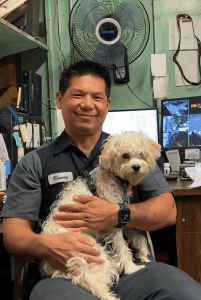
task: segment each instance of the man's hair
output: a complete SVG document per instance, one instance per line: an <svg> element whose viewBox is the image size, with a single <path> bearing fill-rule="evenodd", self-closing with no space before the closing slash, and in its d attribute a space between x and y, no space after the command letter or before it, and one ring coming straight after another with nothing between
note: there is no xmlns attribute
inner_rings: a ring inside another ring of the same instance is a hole
<svg viewBox="0 0 201 300"><path fill-rule="evenodd" d="M79 61L72 64L67 68L63 68L65 69L61 72L59 84L59 90L63 96L70 85L71 84L71 80L73 76L90 76L102 78L105 82L105 90L107 98L107 100L110 96L111 84L111 77L108 69L104 66L99 63L88 60L83 60Z"/></svg>

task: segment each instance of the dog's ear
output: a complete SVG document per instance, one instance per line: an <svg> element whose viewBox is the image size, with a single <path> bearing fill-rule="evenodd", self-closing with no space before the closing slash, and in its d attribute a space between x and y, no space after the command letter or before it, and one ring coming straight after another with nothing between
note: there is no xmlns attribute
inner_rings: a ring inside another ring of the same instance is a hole
<svg viewBox="0 0 201 300"><path fill-rule="evenodd" d="M118 144L117 140L115 136L109 136L105 142L104 143L102 147L101 155L99 157L99 164L103 166L104 168L109 169L114 162L114 158L117 150L117 144Z"/></svg>
<svg viewBox="0 0 201 300"><path fill-rule="evenodd" d="M150 145L152 149L150 150L152 150L156 160L157 159L161 156L161 145L158 143L152 140L150 140Z"/></svg>

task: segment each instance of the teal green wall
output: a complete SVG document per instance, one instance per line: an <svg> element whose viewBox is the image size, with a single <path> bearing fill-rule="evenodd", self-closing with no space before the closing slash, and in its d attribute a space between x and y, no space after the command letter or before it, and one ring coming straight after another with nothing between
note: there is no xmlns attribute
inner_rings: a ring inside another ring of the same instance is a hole
<svg viewBox="0 0 201 300"><path fill-rule="evenodd" d="M149 107L136 98L138 97L150 106L157 106L160 113L161 99L153 100L153 78L151 74L151 69L150 65L152 53L165 53L167 57L167 73L169 76L169 88L170 94L169 98L174 98L190 96L196 96L200 95L200 86L189 86L175 87L175 67L172 59L173 55L173 51L169 51L169 19L175 19L178 13L186 13L190 14L192 18L200 18L201 14L201 4L199 0L141 0L148 14L150 22L150 35L148 43L143 53L136 61L129 65L130 80L129 85L133 92L137 97L133 95L126 85L118 85L113 82L111 93L112 100L111 109L118 109L144 108ZM69 35L68 25L70 6L74 4L75 0L64 1L58 0L59 4L59 8L57 12L57 0L46 0L46 15L48 34L48 44L50 48L48 61L49 65L50 89L51 106L56 108L55 93L58 89L59 75L62 69L62 64L61 53L58 46L58 33L57 28L59 12L59 17L61 44L62 49L67 65L71 63L72 47ZM53 138L57 136L57 109L51 111L52 134Z"/></svg>
<svg viewBox="0 0 201 300"><path fill-rule="evenodd" d="M58 11L59 13L60 32L62 51L65 57L67 66L71 63L72 47L70 40L68 28L69 12L70 3L75 3L75 1L59 1L59 8L57 12L57 0L45 0L46 8L46 15L48 34L48 44L50 48L48 61L49 63L50 89L50 97L52 100L52 105L56 109L55 97L55 93L58 89L59 75L62 69L62 65L61 52L57 44L59 43L58 38ZM143 53L136 61L129 65L130 80L129 85L133 92L141 99L150 106L156 105L156 101L153 101L152 78L150 71L150 62L151 54L154 53L153 24L153 10L152 1L142 0L142 2L149 16L150 24L150 35L148 43ZM111 93L112 100L111 109L120 109L143 108L148 107L134 96L126 85L118 85L113 82ZM52 134L53 138L57 136L57 115L55 110L51 112L52 119Z"/></svg>

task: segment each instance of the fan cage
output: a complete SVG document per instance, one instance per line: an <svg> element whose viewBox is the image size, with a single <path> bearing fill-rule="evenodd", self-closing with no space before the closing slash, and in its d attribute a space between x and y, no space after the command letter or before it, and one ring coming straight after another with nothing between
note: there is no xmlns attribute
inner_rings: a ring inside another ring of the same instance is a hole
<svg viewBox="0 0 201 300"><path fill-rule="evenodd" d="M117 0L113 1L97 0L78 0L74 5L71 11L69 21L69 31L71 40L76 50L82 58L98 62L104 65L108 68L113 69L120 68L130 64L136 60L143 52L148 42L150 31L150 25L148 15L142 3L137 0ZM110 45L106 45L100 42L96 35L96 26L103 18L112 18L120 24L121 28L121 35L119 40L117 43ZM125 53L127 55L127 59L125 62Z"/></svg>

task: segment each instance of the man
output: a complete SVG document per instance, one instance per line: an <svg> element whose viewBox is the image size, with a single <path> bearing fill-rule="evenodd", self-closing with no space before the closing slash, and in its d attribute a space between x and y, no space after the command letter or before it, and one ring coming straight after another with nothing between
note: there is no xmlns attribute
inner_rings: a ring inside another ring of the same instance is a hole
<svg viewBox="0 0 201 300"><path fill-rule="evenodd" d="M109 72L101 65L88 61L81 61L71 66L61 74L59 89L56 94L57 108L61 109L66 128L63 133L53 141L27 154L16 166L9 184L8 195L2 215L4 218L3 223L4 241L7 251L13 255L25 260L37 262L44 258L55 268L65 271L65 264L68 259L75 256L81 256L90 263L98 264L105 263L99 257L99 251L95 249L87 237L81 236L80 231L87 232L99 231L109 226L117 226L119 222L118 218L119 204L113 204L94 196L89 197L83 195L75 197L76 203L73 207L69 205L63 205L59 207L63 214L55 215L55 220L62 226L70 228L70 232L56 235L39 235L40 228L48 213L51 205L62 188L63 182L68 182L81 175L82 170L92 170L97 163L97 157L100 153L101 145L108 135L102 132L102 126L111 102L110 95L111 82ZM113 290L125 300L134 299L162 299L180 299L184 300L199 299L201 292L200 285L186 274L179 270L168 265L153 262L147 263L145 268L131 275L122 274L118 283ZM146 231L154 230L175 224L176 218L176 206L170 189L157 166L139 185L133 192L132 204L127 205L131 211L131 220L126 226ZM71 300L84 299L92 300L98 299L79 286L73 286L69 280L59 278L55 279L47 278L39 281L34 287L30 296L30 300L53 300L67 299Z"/></svg>

